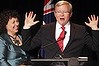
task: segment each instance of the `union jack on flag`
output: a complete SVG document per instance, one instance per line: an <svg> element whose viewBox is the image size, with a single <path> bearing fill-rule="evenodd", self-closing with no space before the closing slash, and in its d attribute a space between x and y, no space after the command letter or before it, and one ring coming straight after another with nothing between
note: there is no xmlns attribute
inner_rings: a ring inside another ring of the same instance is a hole
<svg viewBox="0 0 99 66"><path fill-rule="evenodd" d="M56 0L44 0L44 7L43 20L43 24L47 24L53 22L55 22L54 11L54 5Z"/></svg>

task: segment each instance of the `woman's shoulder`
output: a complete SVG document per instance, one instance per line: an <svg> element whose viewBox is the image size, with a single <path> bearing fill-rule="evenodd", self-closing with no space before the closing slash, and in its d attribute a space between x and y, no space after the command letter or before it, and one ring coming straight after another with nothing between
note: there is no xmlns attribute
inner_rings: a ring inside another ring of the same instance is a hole
<svg viewBox="0 0 99 66"><path fill-rule="evenodd" d="M0 46L3 45L7 44L6 43L6 42L2 36L1 34L0 36Z"/></svg>
<svg viewBox="0 0 99 66"><path fill-rule="evenodd" d="M0 37L0 44L9 45L10 44L9 40L9 36L5 33L3 34L1 34Z"/></svg>

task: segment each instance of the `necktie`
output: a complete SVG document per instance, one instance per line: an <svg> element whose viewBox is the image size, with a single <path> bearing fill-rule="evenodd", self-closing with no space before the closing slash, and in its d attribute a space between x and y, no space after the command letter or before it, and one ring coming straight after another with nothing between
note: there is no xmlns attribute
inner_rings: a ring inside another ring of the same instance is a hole
<svg viewBox="0 0 99 66"><path fill-rule="evenodd" d="M62 52L63 52L63 41L65 37L65 27L64 26L60 27L62 28L62 32L60 34L59 39L58 37L57 42Z"/></svg>

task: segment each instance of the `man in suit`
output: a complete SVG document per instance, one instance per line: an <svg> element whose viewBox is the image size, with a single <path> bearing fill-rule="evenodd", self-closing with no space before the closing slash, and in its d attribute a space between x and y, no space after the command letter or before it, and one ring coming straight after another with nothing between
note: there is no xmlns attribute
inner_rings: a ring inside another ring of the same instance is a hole
<svg viewBox="0 0 99 66"><path fill-rule="evenodd" d="M84 23L92 29L92 36L90 36L88 32L87 32L85 27L80 25L75 24L71 22L70 22L69 18L70 19L72 15L72 6L69 2L65 1L60 1L56 3L55 8L54 14L56 19L56 22L54 23L49 24L41 26L41 27L37 33L32 39L31 36L31 31L30 27L36 24L37 22L38 24L38 21L34 21L34 20L36 16L36 14L33 15L33 12L30 12L27 16L27 12L25 16L26 20L25 18L25 23L22 31L23 43L22 48L26 51L28 51L40 46L41 46L42 49L43 47L44 52L43 54L44 58L54 58L58 57L62 58L61 57L65 58L74 57L79 57L81 54L83 47L87 46L93 50L97 52L99 51L99 41L98 43L99 39L98 40L99 36L99 28L97 27L98 23L98 18L99 20L98 16L96 17L95 15L91 15L91 17L88 17L89 21L89 23L86 22ZM57 42L61 41L59 40L57 40L59 36L62 31L61 27L64 26L65 28L65 36L62 40L63 40L63 50L62 52L61 49L62 47L59 47L58 43Z"/></svg>

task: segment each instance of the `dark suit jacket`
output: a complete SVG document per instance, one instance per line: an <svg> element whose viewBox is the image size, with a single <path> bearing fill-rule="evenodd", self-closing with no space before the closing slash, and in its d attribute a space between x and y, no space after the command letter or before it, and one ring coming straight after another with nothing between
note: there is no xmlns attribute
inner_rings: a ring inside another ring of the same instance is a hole
<svg viewBox="0 0 99 66"><path fill-rule="evenodd" d="M18 46L14 45L9 36L7 35L9 34L2 34L0 37L0 66L18 66L24 62L25 60L26 62L26 57L27 59L25 52ZM21 38L21 37L20 36L20 38Z"/></svg>
<svg viewBox="0 0 99 66"><path fill-rule="evenodd" d="M62 53L61 50L60 51L59 47L55 39L55 25L56 27L55 23L51 23L53 24L44 25L40 28L36 35L31 39L30 34L31 36L31 30L29 29L25 30L27 29L22 30L23 45L22 48L26 51L30 50L36 47L40 46L42 46L40 47L44 49L44 53L42 54L44 54L44 58L54 58L59 55L61 55L66 58L69 57L79 57L81 54L82 49L84 46L88 46L90 48L95 51L99 51L98 49L99 45L99 41L98 43L99 37L99 31L92 31L93 36L91 37L88 32L87 32L85 27L83 26L72 23L71 22L70 31L70 39L64 51Z"/></svg>

